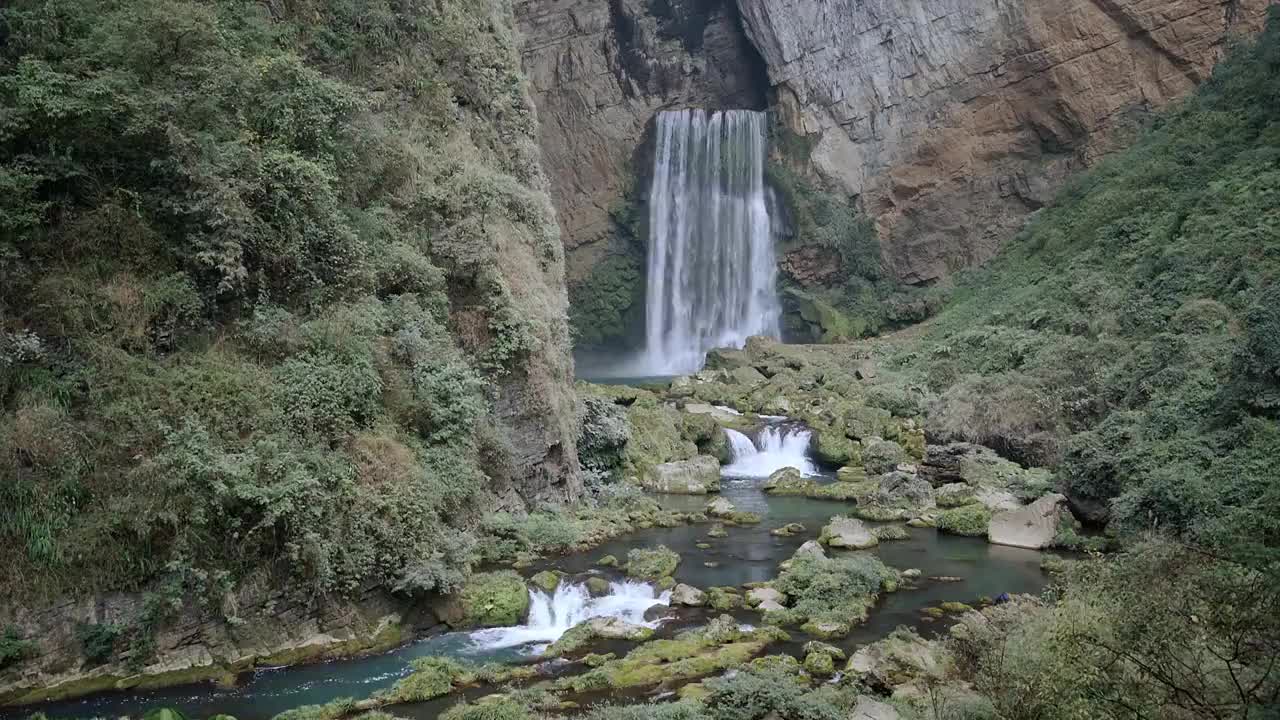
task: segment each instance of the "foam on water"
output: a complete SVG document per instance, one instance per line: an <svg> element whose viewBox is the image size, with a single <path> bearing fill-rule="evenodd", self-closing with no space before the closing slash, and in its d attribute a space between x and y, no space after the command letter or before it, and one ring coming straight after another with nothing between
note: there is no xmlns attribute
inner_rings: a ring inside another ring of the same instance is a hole
<svg viewBox="0 0 1280 720"><path fill-rule="evenodd" d="M472 648L484 651L529 645L534 652L539 652L575 625L593 617L615 617L634 624L656 627L657 623L644 620L644 613L655 605L669 605L670 592L656 594L653 586L647 583L626 580L610 583L609 594L593 599L584 584L562 582L551 596L540 590L530 589L530 606L528 620L524 625L486 629L470 633Z"/></svg>
<svg viewBox="0 0 1280 720"><path fill-rule="evenodd" d="M730 443L732 462L721 469L723 476L733 478L766 478L774 472L786 467L794 467L805 477L819 475L818 469L807 455L812 432L802 428L767 426L760 431L755 441L737 430L724 429Z"/></svg>

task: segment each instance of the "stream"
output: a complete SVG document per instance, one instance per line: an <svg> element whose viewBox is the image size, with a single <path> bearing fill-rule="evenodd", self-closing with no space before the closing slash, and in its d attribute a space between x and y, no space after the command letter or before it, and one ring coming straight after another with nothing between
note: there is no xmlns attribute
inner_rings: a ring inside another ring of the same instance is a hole
<svg viewBox="0 0 1280 720"><path fill-rule="evenodd" d="M648 607L667 602L650 584L626 581L616 570L594 567L595 559L611 554L623 559L631 548L665 545L683 556L675 578L699 588L768 581L803 542L816 538L823 524L847 507L846 503L797 497L769 497L759 489L764 477L780 467L797 466L808 475L825 476L806 458L807 431L779 424L759 433L754 446L747 436L729 432L736 460L723 468L722 495L739 509L759 512L765 520L756 526L728 527L727 538L707 538L708 524L642 530L580 554L543 559L525 573L554 568L575 575L599 573L613 582L609 595L591 599L581 585L563 583L553 597L534 591L528 625L436 635L376 656L248 672L236 689L203 684L152 690L100 694L76 700L0 711L0 720L23 718L38 710L54 720L69 718L139 716L153 706L172 707L195 719L221 713L243 720L265 720L284 710L346 697L362 698L391 685L408 673L411 660L428 655L449 655L476 662L497 661L534 662L540 650L574 624L591 616L610 615L641 623ZM946 621L930 622L920 611L947 601L971 602L1003 593L1039 593L1046 584L1039 552L989 544L984 539L952 536L929 529L912 529L908 540L883 542L872 551L891 567L923 571L917 587L884 595L866 622L837 644L847 648L878 640L900 625L912 626L927 637L946 628ZM425 703L394 707L394 713L401 717L430 720L461 698L456 694ZM677 618L661 623L660 636L703 622L718 613L706 608L681 609ZM702 511L708 496L655 495L666 508L685 512ZM791 537L772 536L769 530L792 522L804 524L806 531ZM795 641L777 649L797 653L806 636L790 628ZM733 613L745 623L759 622L757 612L746 610ZM937 577L960 578L956 581L930 580Z"/></svg>

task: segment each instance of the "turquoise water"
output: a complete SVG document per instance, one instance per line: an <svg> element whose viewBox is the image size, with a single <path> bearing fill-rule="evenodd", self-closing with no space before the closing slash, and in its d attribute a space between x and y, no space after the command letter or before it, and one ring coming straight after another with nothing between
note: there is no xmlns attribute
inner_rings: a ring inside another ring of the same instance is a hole
<svg viewBox="0 0 1280 720"><path fill-rule="evenodd" d="M530 649L510 648L498 651L479 649L464 632L430 637L378 656L265 670L246 674L237 688L224 690L205 683L153 691L111 693L19 711L0 712L1 719L22 718L37 709L54 718L140 716L146 709L159 706L174 707L195 718L220 713L232 714L240 720L262 720L299 705L321 703L347 696L362 698L391 685L408 672L411 660L428 655L453 655L477 661L537 662ZM571 573L601 572L592 563L608 553L623 559L631 548L665 545L679 552L683 557L676 579L700 587L736 585L775 578L778 563L790 557L802 542L815 538L830 516L843 512L850 504L793 497L771 498L758 491L758 481L728 480L721 494L742 510L753 510L765 516L763 524L746 527L728 527L728 538L707 538L708 525L655 528L620 538L586 553L541 561L530 572L552 567ZM924 622L920 609L951 600L971 602L982 596L994 597L1002 593L1038 593L1046 584L1038 552L986 544L985 540L944 535L930 529L913 529L909 540L883 543L873 550L886 563L900 569L919 568L925 577L916 588L885 595L866 623L841 643L847 647L878 640L900 625L913 626L928 636L946 625ZM460 698L454 696L427 703L396 708L397 715L429 720ZM674 510L701 510L707 497L663 496L663 503ZM671 623L672 627L704 622L710 611L689 608ZM768 530L790 522L803 523L807 531L792 538L770 536ZM958 576L959 582L929 581L927 577ZM748 623L759 616L745 610L736 614ZM708 542L712 547L698 550L695 543Z"/></svg>

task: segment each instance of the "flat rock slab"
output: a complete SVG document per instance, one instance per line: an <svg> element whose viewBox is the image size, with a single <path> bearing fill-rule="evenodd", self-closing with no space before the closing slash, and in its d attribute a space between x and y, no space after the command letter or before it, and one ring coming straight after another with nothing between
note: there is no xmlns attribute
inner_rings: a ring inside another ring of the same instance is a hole
<svg viewBox="0 0 1280 720"><path fill-rule="evenodd" d="M999 513L992 517L988 530L988 539L990 543L1032 549L1042 549L1051 545L1057 533L1058 525L1064 512L1068 512L1066 496L1056 493L1051 493L1022 508Z"/></svg>

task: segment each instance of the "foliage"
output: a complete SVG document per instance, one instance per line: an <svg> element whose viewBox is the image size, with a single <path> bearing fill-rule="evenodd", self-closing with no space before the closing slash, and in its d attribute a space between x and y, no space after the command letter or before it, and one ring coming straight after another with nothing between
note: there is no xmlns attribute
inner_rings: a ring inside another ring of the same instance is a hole
<svg viewBox="0 0 1280 720"><path fill-rule="evenodd" d="M988 266L962 277L949 305L920 335L898 343L897 361L938 394L929 411L928 429L935 438L979 441L1022 463L1055 466L1058 486L1092 517L1132 534L1155 527L1262 567L1274 560L1280 528L1275 516L1277 416L1276 333L1280 254L1280 18L1274 8L1267 29L1255 43L1237 45L1194 96L1162 116L1130 148L1107 159L1074 181Z"/></svg>
<svg viewBox="0 0 1280 720"><path fill-rule="evenodd" d="M16 627L6 626L0 636L0 669L17 664L29 656L34 649L33 643L23 638Z"/></svg>
<svg viewBox="0 0 1280 720"><path fill-rule="evenodd" d="M1273 583L1264 574L1167 543L1142 544L1119 556L1072 564L1059 600L1051 605L1020 601L984 611L985 619L965 618L951 642L961 676L992 701L1000 718L1049 720L1085 717L1191 717L1210 718L1265 717L1280 692L1280 673L1273 663L1280 649L1279 596Z"/></svg>
<svg viewBox="0 0 1280 720"><path fill-rule="evenodd" d="M766 178L784 205L792 236L782 249L783 297L792 331L822 342L850 340L925 319L937 309L937 300L923 291L898 284L884 272L879 241L873 222L861 212L854 200L833 194L821 183L796 172L785 162L770 162L766 168ZM802 256L809 252L818 253L810 259Z"/></svg>
<svg viewBox="0 0 1280 720"><path fill-rule="evenodd" d="M862 619L880 591L897 580L897 573L885 565L874 555L860 554L831 558L802 554L793 558L789 567L781 573L774 583L774 587L788 596L791 605L789 619L796 622L833 623L848 626L851 622Z"/></svg>
<svg viewBox="0 0 1280 720"><path fill-rule="evenodd" d="M384 698L389 703L408 703L425 701L451 692L456 684L472 675L468 667L450 658L438 657L424 657L416 659L412 662L413 671L407 676L399 680L386 694Z"/></svg>
<svg viewBox="0 0 1280 720"><path fill-rule="evenodd" d="M625 251L609 255L592 266L588 276L569 285L570 321L577 345L586 348L608 348L619 342L627 345L636 343L638 332L643 330L643 314L645 289L643 259L637 252L629 248Z"/></svg>
<svg viewBox="0 0 1280 720"><path fill-rule="evenodd" d="M212 593L266 568L312 594L349 593L375 582L416 592L456 588L476 558L466 527L489 474L510 472L498 437L511 434L494 407L498 383L518 382L530 414L546 413L569 439L568 349L558 232L537 163L534 116L519 69L509 5L448 0L404 11L396 2L266 4L234 0L17 0L1 8L0 103L7 109L0 135L0 501L0 539L18 551L0 557L0 595L26 600L147 587L176 572Z"/></svg>
<svg viewBox="0 0 1280 720"><path fill-rule="evenodd" d="M981 503L973 503L966 505L945 510L937 515L936 526L940 531L967 536L986 536L992 515L991 510Z"/></svg>
<svg viewBox="0 0 1280 720"><path fill-rule="evenodd" d="M77 626L76 631L76 636L81 646L82 655L90 665L101 665L113 659L116 649L117 640L122 631L119 625L108 623L84 623Z"/></svg>

